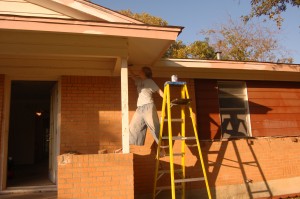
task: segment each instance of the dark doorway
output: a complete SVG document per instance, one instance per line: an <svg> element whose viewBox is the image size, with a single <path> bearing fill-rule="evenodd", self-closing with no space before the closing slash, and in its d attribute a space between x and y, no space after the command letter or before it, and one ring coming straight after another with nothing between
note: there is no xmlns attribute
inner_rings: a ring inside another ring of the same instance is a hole
<svg viewBox="0 0 300 199"><path fill-rule="evenodd" d="M51 91L56 82L44 81L12 81L11 88L10 120L9 131L8 157L7 180L7 187L32 186L41 186L50 185L54 184L49 180L48 174L49 170L49 143L50 107Z"/></svg>

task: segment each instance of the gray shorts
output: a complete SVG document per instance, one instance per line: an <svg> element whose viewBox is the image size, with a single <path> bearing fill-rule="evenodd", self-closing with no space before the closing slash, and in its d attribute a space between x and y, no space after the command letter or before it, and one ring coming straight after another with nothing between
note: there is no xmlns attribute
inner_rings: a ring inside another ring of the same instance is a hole
<svg viewBox="0 0 300 199"><path fill-rule="evenodd" d="M131 145L137 145L141 146L144 145L146 136L147 126L149 128L152 135L156 143L158 143L158 139L160 126L156 108L154 104L150 103L151 104L147 104L138 107L130 123L129 132L129 141Z"/></svg>

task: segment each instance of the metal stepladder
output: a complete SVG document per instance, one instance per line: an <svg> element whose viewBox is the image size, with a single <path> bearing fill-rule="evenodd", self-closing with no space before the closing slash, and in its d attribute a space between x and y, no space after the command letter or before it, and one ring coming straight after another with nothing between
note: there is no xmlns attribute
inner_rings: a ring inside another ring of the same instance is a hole
<svg viewBox="0 0 300 199"><path fill-rule="evenodd" d="M203 159L199 140L194 117L191 105L191 101L189 96L186 82L166 82L164 89L164 94L162 106L161 119L159 139L157 150L156 159L156 164L154 184L153 199L157 197L157 196L161 191L171 189L171 198L174 199L176 198L176 189L181 189L181 198L184 199L186 194L186 183L189 182L201 181L205 181L208 198L211 199L211 195ZM185 142L188 141L194 141L197 143L191 146L197 146L203 177L186 178L185 155L185 148L190 146ZM167 146L162 146L162 140L167 140L168 144L169 154L165 155L169 157L170 164L170 168L166 170L160 169L160 161L162 157L161 152L162 148L164 148ZM186 119L185 112L188 108L190 115L194 133L194 137L186 137ZM181 97L174 100L170 101L170 87L180 87ZM161 177L166 174L170 174L170 186L165 186L157 187L158 183ZM179 136L172 136L172 122L181 122L181 132ZM180 106L181 119L172 119L171 110L172 106ZM181 153L173 153L173 141L177 140L181 141ZM174 169L174 156L181 156L181 169ZM169 122L167 127L168 131L167 136L163 136L164 124L165 122ZM180 179L175 179L175 173L181 174Z"/></svg>

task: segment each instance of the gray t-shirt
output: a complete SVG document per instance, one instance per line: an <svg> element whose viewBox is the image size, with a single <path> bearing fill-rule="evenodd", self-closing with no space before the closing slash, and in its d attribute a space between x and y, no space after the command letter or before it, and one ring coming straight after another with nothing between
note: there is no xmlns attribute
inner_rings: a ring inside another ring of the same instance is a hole
<svg viewBox="0 0 300 199"><path fill-rule="evenodd" d="M138 95L137 106L142 106L146 104L153 103L153 99L152 94L158 91L159 89L159 88L155 82L151 79L142 79L138 78L135 82L135 83L137 87Z"/></svg>

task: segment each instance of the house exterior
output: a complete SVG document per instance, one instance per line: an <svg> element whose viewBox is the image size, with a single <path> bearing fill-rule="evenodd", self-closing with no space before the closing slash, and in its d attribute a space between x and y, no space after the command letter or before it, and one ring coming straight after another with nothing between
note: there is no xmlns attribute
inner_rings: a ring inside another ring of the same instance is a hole
<svg viewBox="0 0 300 199"><path fill-rule="evenodd" d="M128 64L134 71L145 65L151 66L157 83L162 88L171 75L177 74L180 80L187 82L197 123L199 136L213 198L269 198L283 196L294 196L300 193L300 65L269 63L223 61L219 60L161 59L163 54L182 31L182 27L173 26L161 27L147 25L108 9L84 0L0 0L0 108L1 114L0 147L0 194L24 191L58 190L58 198L151 198L153 183L155 156L152 137L147 135L145 146L129 146L128 124L136 108L136 92L134 84L128 77ZM27 165L36 165L45 159L47 163L47 177L51 182L46 184L15 184L19 171ZM198 173L199 163L195 151L189 149L186 155L188 176ZM205 198L206 194L204 183L191 183L187 185L189 198ZM161 100L157 95L155 99L157 110L161 110ZM122 146L123 153L112 153ZM159 197L168 198L168 191ZM179 148L179 143L175 142L174 149Z"/></svg>

